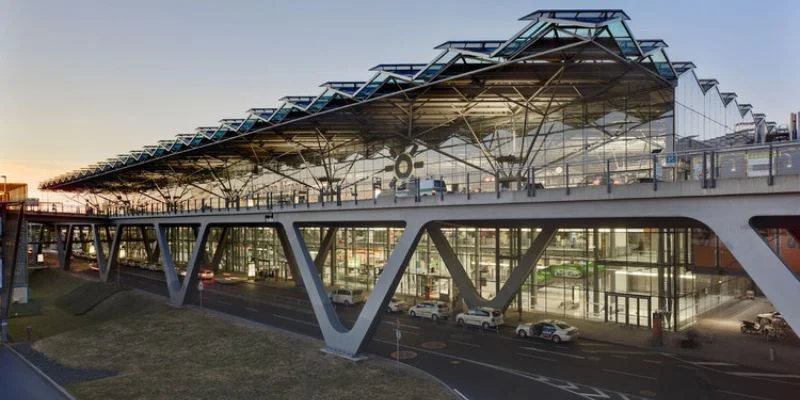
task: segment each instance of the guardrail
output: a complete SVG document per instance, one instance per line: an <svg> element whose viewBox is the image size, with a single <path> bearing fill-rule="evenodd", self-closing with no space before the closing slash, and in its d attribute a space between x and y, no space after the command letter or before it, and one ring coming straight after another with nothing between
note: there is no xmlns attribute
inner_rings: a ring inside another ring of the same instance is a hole
<svg viewBox="0 0 800 400"><path fill-rule="evenodd" d="M411 198L415 203L427 196L447 197L457 195L470 199L474 192L496 192L499 198L502 192L523 191L530 197L535 197L538 189L563 189L568 196L572 188L591 186L605 186L608 193L612 193L615 187L634 184L648 184L656 193L664 182L695 181L704 189L714 189L719 180L748 178L763 179L765 185L773 186L775 176L800 175L800 143L794 142L753 146L741 148L709 149L671 153L658 153L612 158L606 158L584 154L579 162L570 162L566 159L535 166L514 166L499 169L494 173L451 171L427 178L413 177L407 181L386 184L374 178L361 180L346 186L336 185L318 189L296 188L289 190L270 190L227 199L218 197L194 198L168 203L116 204L98 209L83 207L55 209L56 214L119 216L216 212L246 209L270 210L308 207L315 203L325 207L341 206L343 202L376 203L378 198L391 197L396 201ZM31 212L52 212L31 207Z"/></svg>

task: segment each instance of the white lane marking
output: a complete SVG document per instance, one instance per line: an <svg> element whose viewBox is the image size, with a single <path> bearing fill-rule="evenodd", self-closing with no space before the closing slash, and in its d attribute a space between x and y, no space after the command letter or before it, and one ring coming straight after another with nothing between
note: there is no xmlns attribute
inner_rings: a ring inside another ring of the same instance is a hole
<svg viewBox="0 0 800 400"><path fill-rule="evenodd" d="M417 326L400 323L401 324L399 324L401 328L407 328L411 329L420 330L421 328ZM389 320L383 320L382 323L393 326L393 327L397 327L398 324Z"/></svg>
<svg viewBox="0 0 800 400"><path fill-rule="evenodd" d="M407 335L420 336L421 334L416 332L404 330L401 329L401 330L404 335L409 334Z"/></svg>
<svg viewBox="0 0 800 400"><path fill-rule="evenodd" d="M796 383L778 380L772 379L765 377L751 376L745 375L741 376L749 379L759 380L793 386L800 386L800 384ZM731 372L708 366L697 364L697 367L708 370L726 374L733 375ZM691 364L691 362L687 360L682 359L675 355L667 353L661 353L664 355L678 361ZM693 369L698 369L696 368L691 368L678 365L679 367Z"/></svg>
<svg viewBox="0 0 800 400"><path fill-rule="evenodd" d="M693 367L681 364L677 364L676 366L680 368L686 369L694 371L698 370L698 368Z"/></svg>
<svg viewBox="0 0 800 400"><path fill-rule="evenodd" d="M464 400L468 400L470 399L458 390L459 389L452 388L452 389L460 399Z"/></svg>
<svg viewBox="0 0 800 400"><path fill-rule="evenodd" d="M518 352L517 355L525 357L530 358L551 362L557 362L557 360L552 358L536 356L528 354Z"/></svg>
<svg viewBox="0 0 800 400"><path fill-rule="evenodd" d="M449 339L446 341L472 347L480 348L481 346L477 344L461 341L453 339Z"/></svg>
<svg viewBox="0 0 800 400"><path fill-rule="evenodd" d="M737 376L757 377L772 378L785 378L800 379L800 375L788 374L763 373L752 372L729 372L729 374Z"/></svg>
<svg viewBox="0 0 800 400"><path fill-rule="evenodd" d="M643 359L640 361L655 364L663 364L663 362L658 360L655 360Z"/></svg>
<svg viewBox="0 0 800 400"><path fill-rule="evenodd" d="M278 318L295 322L311 326L317 327L319 325L310 322L284 316L279 314L274 314L273 312L272 316Z"/></svg>
<svg viewBox="0 0 800 400"><path fill-rule="evenodd" d="M609 354L632 355L647 355L652 354L652 352L646 351L624 350L585 350L584 353L597 354Z"/></svg>
<svg viewBox="0 0 800 400"><path fill-rule="evenodd" d="M537 348L531 347L522 347L522 350L523 349L536 352L552 354L564 357L568 357L578 359L585 359L585 357L583 356L565 353L542 350Z"/></svg>
<svg viewBox="0 0 800 400"><path fill-rule="evenodd" d="M733 367L738 366L737 364L722 362L717 362L709 361L707 362L691 362L689 363L694 365L711 366L729 366Z"/></svg>
<svg viewBox="0 0 800 400"><path fill-rule="evenodd" d="M609 397L606 393L612 393L620 396L625 399L630 398L626 394L614 391L576 383L557 378L552 378L532 373L495 365L462 357L430 350L414 346L406 345L402 346L418 352L432 354L439 356L473 364L514 375L550 386L571 393L588 400L596 400L598 391L607 398ZM590 394L578 392L580 386L591 389L595 392ZM375 341L394 346L395 342L378 339L374 339ZM569 386L557 385L553 380L557 380L563 382Z"/></svg>
<svg viewBox="0 0 800 400"><path fill-rule="evenodd" d="M734 392L718 389L717 388L716 392L737 396L745 398L760 400L774 400L769 398L764 397L745 394Z"/></svg>
<svg viewBox="0 0 800 400"><path fill-rule="evenodd" d="M244 307L245 310L256 313L260 311L259 310L255 308L251 307Z"/></svg>
<svg viewBox="0 0 800 400"><path fill-rule="evenodd" d="M646 376L627 372L613 369L605 369L604 367L603 371L616 374L634 377L651 380L655 381L658 380L654 377Z"/></svg>

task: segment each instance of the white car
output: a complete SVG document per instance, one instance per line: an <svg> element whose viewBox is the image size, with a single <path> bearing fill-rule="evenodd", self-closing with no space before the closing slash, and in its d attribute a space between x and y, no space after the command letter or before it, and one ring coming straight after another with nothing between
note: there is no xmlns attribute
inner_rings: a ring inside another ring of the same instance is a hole
<svg viewBox="0 0 800 400"><path fill-rule="evenodd" d="M577 340L579 333L578 329L562 321L556 320L543 320L536 323L525 323L519 324L515 330L517 335L522 338L531 337L549 340L555 343L567 342Z"/></svg>
<svg viewBox="0 0 800 400"><path fill-rule="evenodd" d="M417 317L429 318L433 320L443 319L447 319L450 314L448 306L443 302L432 302L422 302L415 305L409 309L409 314L412 318Z"/></svg>
<svg viewBox="0 0 800 400"><path fill-rule="evenodd" d="M340 288L338 289L334 289L330 294L330 298L333 303L343 304L347 306L359 303L364 301L364 297L363 290L359 289L354 289Z"/></svg>
<svg viewBox="0 0 800 400"><path fill-rule="evenodd" d="M783 322L784 318L780 312L771 312L767 313L758 314L756 318L757 322L764 324L770 324L777 321Z"/></svg>
<svg viewBox="0 0 800 400"><path fill-rule="evenodd" d="M392 297L387 306L387 313L400 312L404 311L408 308L406 302L402 300L395 297Z"/></svg>
<svg viewBox="0 0 800 400"><path fill-rule="evenodd" d="M489 307L479 307L470 309L465 312L458 314L456 318L458 325L469 325L480 326L485 329L492 328L502 325L504 322L504 315L499 311Z"/></svg>

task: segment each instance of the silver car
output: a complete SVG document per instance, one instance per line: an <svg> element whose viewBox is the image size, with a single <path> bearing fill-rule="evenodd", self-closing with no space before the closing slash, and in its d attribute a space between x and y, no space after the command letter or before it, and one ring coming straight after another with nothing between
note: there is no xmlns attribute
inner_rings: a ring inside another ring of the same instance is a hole
<svg viewBox="0 0 800 400"><path fill-rule="evenodd" d="M434 302L422 302L415 305L409 309L409 314L412 318L416 317L427 318L434 320L449 318L450 312L446 303L442 302Z"/></svg>
<svg viewBox="0 0 800 400"><path fill-rule="evenodd" d="M542 320L536 323L523 323L518 325L515 331L518 336L523 338L528 337L538 338L551 341L555 343L567 342L577 340L579 333L578 329L562 321L556 320Z"/></svg>

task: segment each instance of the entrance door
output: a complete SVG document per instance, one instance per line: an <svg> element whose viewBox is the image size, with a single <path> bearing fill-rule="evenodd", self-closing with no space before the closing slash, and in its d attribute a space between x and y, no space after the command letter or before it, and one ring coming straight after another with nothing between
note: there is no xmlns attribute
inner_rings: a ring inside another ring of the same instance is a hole
<svg viewBox="0 0 800 400"><path fill-rule="evenodd" d="M615 293L606 293L605 300L606 305L605 310L605 322L611 321L628 325L652 328L651 327L652 302L649 296Z"/></svg>

